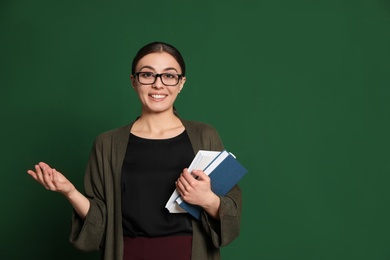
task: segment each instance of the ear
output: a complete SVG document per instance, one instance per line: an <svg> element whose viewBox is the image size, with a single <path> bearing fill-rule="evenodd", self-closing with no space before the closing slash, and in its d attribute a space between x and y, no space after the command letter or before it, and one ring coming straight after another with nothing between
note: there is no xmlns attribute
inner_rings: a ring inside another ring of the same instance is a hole
<svg viewBox="0 0 390 260"><path fill-rule="evenodd" d="M136 80L134 76L132 75L130 75L130 79L132 84L132 86L135 90L136 84Z"/></svg>
<svg viewBox="0 0 390 260"><path fill-rule="evenodd" d="M183 77L181 80L179 87L179 92L182 90L186 81L186 77Z"/></svg>

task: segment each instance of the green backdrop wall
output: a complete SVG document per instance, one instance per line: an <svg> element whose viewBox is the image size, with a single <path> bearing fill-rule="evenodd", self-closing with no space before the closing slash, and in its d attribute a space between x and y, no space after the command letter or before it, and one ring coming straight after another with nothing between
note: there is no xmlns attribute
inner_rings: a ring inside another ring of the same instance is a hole
<svg viewBox="0 0 390 260"><path fill-rule="evenodd" d="M187 83L176 104L181 117L210 123L217 128L227 149L231 150L250 171L240 183L243 193L244 203L241 236L222 251L223 259L319 259L390 259L390 159L390 105L390 2L385 0L290 1L286 0L240 1L98 1L2 0L0 4L1 124L0 259L97 259L97 253L80 253L68 243L71 208L61 195L44 190L26 174L26 170L42 159L64 173L81 189L84 170L93 140L99 133L128 123L139 114L139 103L129 83L131 58L142 45L157 40L169 42L181 49L188 66Z"/></svg>

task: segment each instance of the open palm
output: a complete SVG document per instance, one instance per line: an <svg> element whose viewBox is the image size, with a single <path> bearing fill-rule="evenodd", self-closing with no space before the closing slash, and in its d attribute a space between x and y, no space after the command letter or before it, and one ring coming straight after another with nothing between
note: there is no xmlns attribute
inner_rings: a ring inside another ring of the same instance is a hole
<svg viewBox="0 0 390 260"><path fill-rule="evenodd" d="M48 190L55 191L61 193L65 195L75 190L75 186L61 173L52 168L48 164L41 162L35 165L35 170L27 170L28 174L34 178L38 182Z"/></svg>

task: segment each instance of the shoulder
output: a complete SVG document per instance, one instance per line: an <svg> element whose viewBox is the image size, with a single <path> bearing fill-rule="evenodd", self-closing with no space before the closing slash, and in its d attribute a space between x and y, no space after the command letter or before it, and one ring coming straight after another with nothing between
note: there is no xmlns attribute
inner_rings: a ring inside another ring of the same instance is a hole
<svg viewBox="0 0 390 260"><path fill-rule="evenodd" d="M117 141L121 141L128 138L131 127L133 123L123 126L104 132L100 134L96 137L95 143L99 144L100 143L111 143Z"/></svg>
<svg viewBox="0 0 390 260"><path fill-rule="evenodd" d="M193 146L195 153L200 149L205 150L213 150L217 151L223 149L223 145L218 133L216 129L212 126L206 123L195 121L186 120L180 119L185 127L185 128Z"/></svg>

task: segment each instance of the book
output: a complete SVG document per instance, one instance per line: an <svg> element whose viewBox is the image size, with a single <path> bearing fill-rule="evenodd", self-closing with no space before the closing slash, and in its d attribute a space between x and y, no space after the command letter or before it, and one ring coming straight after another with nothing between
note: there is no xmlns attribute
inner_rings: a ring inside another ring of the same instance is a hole
<svg viewBox="0 0 390 260"><path fill-rule="evenodd" d="M223 196L227 194L242 178L247 172L247 171L235 157L234 155L225 150L217 155L203 170L210 177L211 183L211 188L214 193L218 195ZM197 219L200 219L202 210L200 206L190 204L186 202L179 196L176 200L177 204L183 209Z"/></svg>
<svg viewBox="0 0 390 260"><path fill-rule="evenodd" d="M196 169L203 170L220 154L220 151L215 151L199 150L188 168L188 171L191 172ZM177 190L175 189L165 206L169 211L171 213L185 213L187 212L176 203L176 199L180 196Z"/></svg>

